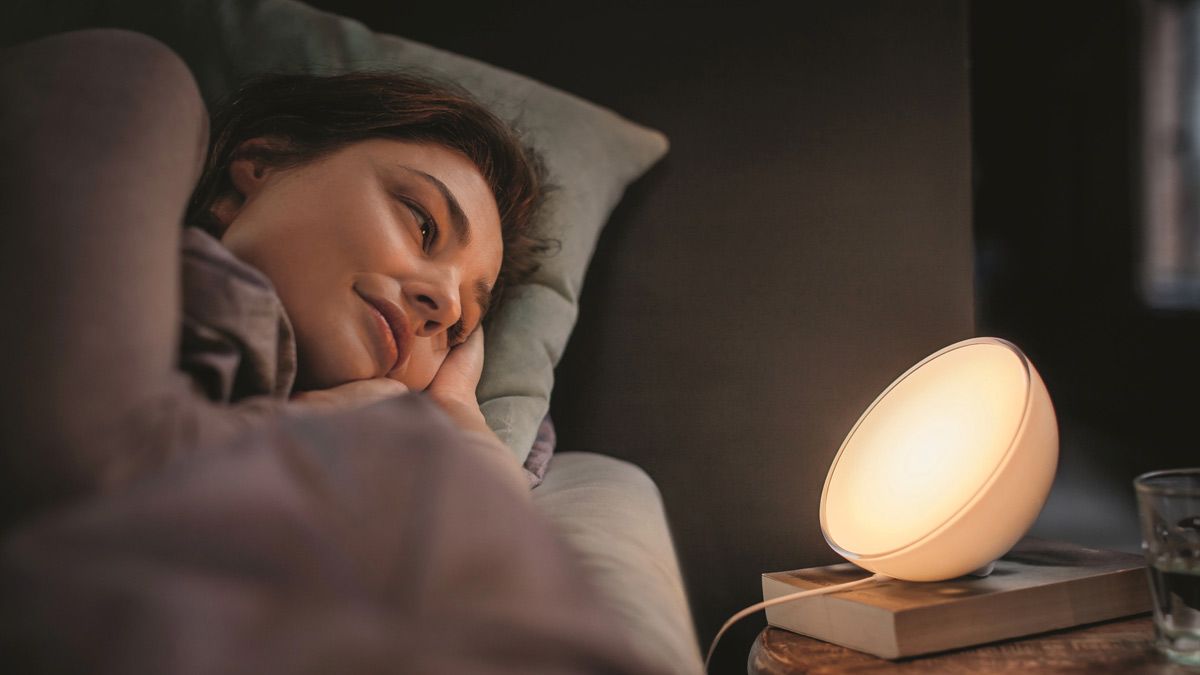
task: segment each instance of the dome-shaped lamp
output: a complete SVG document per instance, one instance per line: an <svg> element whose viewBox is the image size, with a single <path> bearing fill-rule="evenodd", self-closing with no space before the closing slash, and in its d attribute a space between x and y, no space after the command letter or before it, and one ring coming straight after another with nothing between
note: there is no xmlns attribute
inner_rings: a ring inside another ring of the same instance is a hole
<svg viewBox="0 0 1200 675"><path fill-rule="evenodd" d="M985 567L1008 551L1029 528L1046 500L1056 469L1058 449L1056 418L1046 387L1032 364L1015 345L997 338L973 338L945 347L921 361L898 378L868 407L844 440L827 475L820 502L820 522L825 539L838 553L865 569L899 579L933 581L957 577Z"/></svg>

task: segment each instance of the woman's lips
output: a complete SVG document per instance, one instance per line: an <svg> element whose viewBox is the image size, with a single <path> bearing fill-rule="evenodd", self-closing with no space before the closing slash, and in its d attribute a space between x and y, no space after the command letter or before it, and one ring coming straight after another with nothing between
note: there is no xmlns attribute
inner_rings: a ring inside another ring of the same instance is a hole
<svg viewBox="0 0 1200 675"><path fill-rule="evenodd" d="M383 348L383 372L380 376L385 376L406 365L411 349L411 335L405 313L393 302L356 288L356 293L366 302L373 316L379 341Z"/></svg>

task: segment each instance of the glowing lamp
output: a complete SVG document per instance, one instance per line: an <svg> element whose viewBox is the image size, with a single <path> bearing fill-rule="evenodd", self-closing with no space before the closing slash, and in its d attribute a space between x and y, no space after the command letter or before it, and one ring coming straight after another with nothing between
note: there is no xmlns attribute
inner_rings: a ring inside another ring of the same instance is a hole
<svg viewBox="0 0 1200 675"><path fill-rule="evenodd" d="M993 562L1009 550L1031 526L1045 502L1056 470L1058 451L1057 421L1046 387L1032 364L1015 345L998 338L973 338L947 346L919 362L890 384L862 414L839 448L825 481L820 501L820 522L825 539L836 552L875 575L845 583L823 586L775 597L742 609L727 620L711 643L705 663L706 668L721 637L734 623L758 610L800 599L885 582L888 577L911 581L937 581L990 572Z"/></svg>
<svg viewBox="0 0 1200 675"><path fill-rule="evenodd" d="M1055 413L1045 385L1032 364L1015 345L997 338L973 338L945 347L916 364L887 387L865 411L844 440L827 475L820 502L820 522L825 539L836 552L865 569L899 579L927 582L952 578L985 568L1009 550L1033 523L1046 499L1057 467L1058 441Z"/></svg>

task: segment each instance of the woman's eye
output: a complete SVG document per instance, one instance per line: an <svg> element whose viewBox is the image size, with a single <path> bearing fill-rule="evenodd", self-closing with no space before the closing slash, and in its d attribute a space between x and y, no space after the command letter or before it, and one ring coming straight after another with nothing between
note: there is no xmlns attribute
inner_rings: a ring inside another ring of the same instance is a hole
<svg viewBox="0 0 1200 675"><path fill-rule="evenodd" d="M426 251L430 250L436 241L438 230L435 222L423 212L415 207L409 206L409 209L417 222L421 236L422 249Z"/></svg>

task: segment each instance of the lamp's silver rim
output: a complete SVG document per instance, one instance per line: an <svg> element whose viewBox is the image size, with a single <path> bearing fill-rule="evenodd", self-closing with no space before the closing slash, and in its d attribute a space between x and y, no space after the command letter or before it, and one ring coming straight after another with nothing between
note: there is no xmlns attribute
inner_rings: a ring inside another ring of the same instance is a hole
<svg viewBox="0 0 1200 675"><path fill-rule="evenodd" d="M833 550L844 558L852 562L856 560L867 558L868 559L875 556L863 556L854 552L846 550L833 541L831 537L826 530L824 526L823 517L822 518L822 535L827 543Z"/></svg>
<svg viewBox="0 0 1200 675"><path fill-rule="evenodd" d="M1200 467L1182 468L1157 470L1141 474L1133 480L1134 488L1138 493L1157 496L1195 496L1200 497ZM1189 477L1196 478L1197 482L1193 485L1185 487L1153 484L1149 481L1176 477Z"/></svg>
<svg viewBox="0 0 1200 675"><path fill-rule="evenodd" d="M899 376L881 392L860 416L843 441L829 469L823 486L819 507L819 520L823 537L833 550L849 560L877 560L908 550L935 535L952 522L983 494L993 482L1003 466L1007 465L1012 455L1016 440L1026 426L1032 404L1033 369L1032 364L1022 350L1012 342L1001 338L984 336L965 339L944 347L922 359ZM875 408L894 388L927 363L955 350L982 344L1003 346L1017 356L1025 375L1025 405L1018 423L1003 456L995 465L973 496L925 534L907 543L886 551L868 554L849 551L835 542L827 527L826 518L826 504L830 481L843 454L863 422Z"/></svg>

